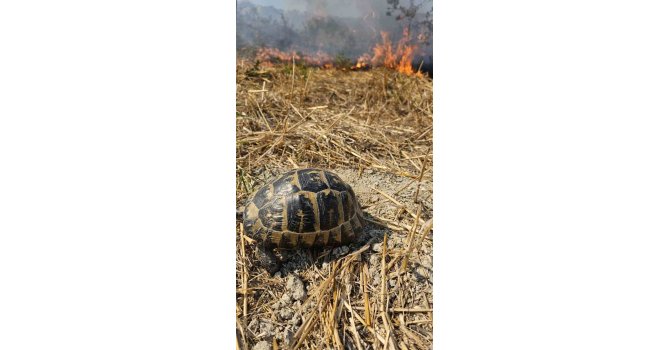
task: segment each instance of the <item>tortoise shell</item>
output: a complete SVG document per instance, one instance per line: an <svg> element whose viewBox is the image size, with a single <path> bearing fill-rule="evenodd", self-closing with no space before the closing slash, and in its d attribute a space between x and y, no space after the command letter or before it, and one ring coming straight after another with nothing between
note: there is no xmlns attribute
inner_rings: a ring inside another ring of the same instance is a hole
<svg viewBox="0 0 670 350"><path fill-rule="evenodd" d="M247 235L267 246L283 248L336 246L354 241L361 234L363 221L360 206L351 187L338 176L330 171L313 168L290 170L257 190L246 205L243 216L243 226Z"/></svg>

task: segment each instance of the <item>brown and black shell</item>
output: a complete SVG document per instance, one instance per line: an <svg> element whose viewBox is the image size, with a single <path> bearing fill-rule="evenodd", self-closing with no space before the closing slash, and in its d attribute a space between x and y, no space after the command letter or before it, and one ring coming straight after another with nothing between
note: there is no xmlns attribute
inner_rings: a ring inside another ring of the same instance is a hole
<svg viewBox="0 0 670 350"><path fill-rule="evenodd" d="M248 202L244 210L243 223L245 234L270 247L289 248L303 247L307 248L342 245L353 241L362 233L363 224L360 206L351 187L330 171L313 168L291 170L258 189Z"/></svg>

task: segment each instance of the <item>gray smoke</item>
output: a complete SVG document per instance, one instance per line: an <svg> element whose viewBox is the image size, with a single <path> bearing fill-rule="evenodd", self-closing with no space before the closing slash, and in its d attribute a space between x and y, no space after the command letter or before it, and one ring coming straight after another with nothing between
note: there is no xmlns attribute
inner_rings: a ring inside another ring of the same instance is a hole
<svg viewBox="0 0 670 350"><path fill-rule="evenodd" d="M355 59L363 54L371 52L372 47L380 41L382 31L389 33L391 39L395 42L402 36L403 28L409 26L411 35L419 48L419 55L432 56L432 23L421 23L428 15L432 20L432 1L417 2L412 0L402 1L395 1L396 8L392 9L394 1L384 0L368 0L362 1L344 0L237 0L237 42L238 52L250 49L265 47L274 48L284 51L294 51L309 54L320 52L336 57L344 57ZM402 16L408 14L413 17Z"/></svg>

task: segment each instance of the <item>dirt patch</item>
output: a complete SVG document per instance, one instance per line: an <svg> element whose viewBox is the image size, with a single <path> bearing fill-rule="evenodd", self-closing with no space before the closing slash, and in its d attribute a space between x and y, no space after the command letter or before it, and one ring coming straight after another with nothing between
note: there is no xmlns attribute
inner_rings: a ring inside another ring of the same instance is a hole
<svg viewBox="0 0 670 350"><path fill-rule="evenodd" d="M340 287L361 298L351 300L351 293L346 301L359 317L365 314L366 291L354 285L366 281L369 288L367 295L368 307L381 305L376 298L380 295L382 282L386 285L391 310L397 309L406 325L405 332L416 332L419 339L425 336L430 339L432 328L431 318L432 306L432 234L423 218L414 227L415 239L422 239L412 253L404 270L393 270L390 265L395 259L395 263L402 267L402 259L396 260L405 254L409 245L408 232L404 232L402 226L412 227L417 220L408 213L417 213L430 219L432 211L432 182L424 180L420 183L419 200L415 203L417 181L390 174L372 171L357 172L345 169L335 169L336 173L352 186L370 222L366 224L364 235L356 242L338 247L312 250L289 250L280 252L281 269L271 277L254 264L253 257L249 262L250 274L257 276L249 281L249 287L258 287L248 300L264 311L247 314L249 322L246 330L253 340L259 340L260 348L273 341L282 349L295 341L295 335L305 323L307 315L323 312L324 304L307 299L307 295L317 293L320 287L332 293L335 284L344 283ZM324 281L334 274L333 265L337 262L347 262L355 275L342 279L335 277L336 281L327 287L323 286ZM385 337L385 332L359 325L355 330L364 338ZM342 341L345 349L356 349L354 338L345 332ZM397 272L382 276L382 253L386 258L386 269ZM397 225L399 229L388 228L392 224ZM417 233L425 233L425 237L417 237ZM265 287L261 286L266 282L271 282ZM354 324L361 322L354 319ZM355 253L363 248L363 252Z"/></svg>

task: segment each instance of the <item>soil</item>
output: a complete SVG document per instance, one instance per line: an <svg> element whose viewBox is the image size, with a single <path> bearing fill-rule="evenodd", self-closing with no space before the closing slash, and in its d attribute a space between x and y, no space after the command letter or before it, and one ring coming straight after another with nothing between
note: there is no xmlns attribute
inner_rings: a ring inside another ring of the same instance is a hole
<svg viewBox="0 0 670 350"><path fill-rule="evenodd" d="M236 138L236 202L239 206L272 177L294 168L315 167L332 170L352 186L364 212L364 233L354 243L325 249L287 250L278 252L281 268L271 276L260 264L254 253L255 242L244 234L239 223L237 227L237 293L236 308L237 348L243 350L262 349L432 349L432 221L433 213L432 176L433 104L431 79L380 68L358 71L304 67L297 65L263 66L240 58L237 69Z"/></svg>
<svg viewBox="0 0 670 350"><path fill-rule="evenodd" d="M304 321L304 317L317 306L314 302L304 304L308 293L314 290L322 278L330 273L332 263L367 245L370 249L360 256L369 266L371 288L376 291L382 282L381 273L381 257L383 237L387 234L387 250L403 250L407 243L407 234L368 222L365 228L365 234L352 244L320 250L295 250L278 252L282 263L281 269L272 277L274 284L278 285L280 292L268 300L267 310L257 317L252 317L249 321L247 329L258 341L253 349L270 349L270 343L274 340L279 344L289 344ZM416 213L420 207L424 217L432 218L432 181L424 180L420 183L419 204L414 202L417 189L417 181L401 176L370 170L366 170L361 173L348 169L331 169L352 186L367 217L375 221L382 219L410 226L414 224L415 219L408 213ZM409 303L426 307L432 306L432 233L429 233L409 265L407 279L402 281L404 294L410 298ZM387 284L390 291L399 286L399 279L390 279ZM344 349L356 349L352 339L345 337ZM404 206L403 210L375 189L382 191ZM261 178L271 178L289 169L278 169Z"/></svg>

